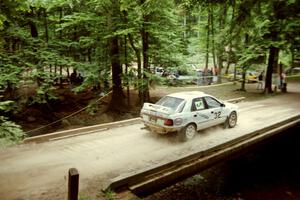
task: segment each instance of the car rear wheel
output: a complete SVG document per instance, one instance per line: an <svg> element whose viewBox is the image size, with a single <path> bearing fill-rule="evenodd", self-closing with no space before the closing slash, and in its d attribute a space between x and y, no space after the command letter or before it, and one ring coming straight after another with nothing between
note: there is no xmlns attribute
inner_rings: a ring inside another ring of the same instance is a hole
<svg viewBox="0 0 300 200"><path fill-rule="evenodd" d="M185 141L193 139L196 133L197 133L196 126L193 124L189 124L186 126L180 131L179 131L178 135L179 133L179 138L181 141Z"/></svg>
<svg viewBox="0 0 300 200"><path fill-rule="evenodd" d="M231 128L235 127L237 122L237 114L234 110L234 112L231 112L228 118L227 124L228 122L228 127Z"/></svg>

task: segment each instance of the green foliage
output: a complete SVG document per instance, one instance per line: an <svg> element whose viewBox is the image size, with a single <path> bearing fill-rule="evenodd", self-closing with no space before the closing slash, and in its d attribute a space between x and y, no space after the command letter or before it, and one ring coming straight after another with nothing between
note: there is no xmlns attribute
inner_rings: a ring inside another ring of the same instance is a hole
<svg viewBox="0 0 300 200"><path fill-rule="evenodd" d="M117 84L133 87L140 91L147 90L148 85L152 86L158 84L174 84L172 80L166 80L148 73L148 69L136 69L130 66L136 66L139 60L142 68L145 60L149 61L149 66L160 66L166 69L186 75L191 74L191 69L187 67L189 63L194 63L199 69L204 67L206 52L209 56L209 68L213 65L228 66L234 64L240 66L255 68L259 63L265 65L269 47L274 46L281 50L279 61L288 67L292 62L293 57L292 52L299 50L300 38L300 22L298 2L294 0L284 1L257 1L253 0L245 1L226 1L222 0L212 1L182 0L184 1L162 0L88 0L84 1L70 0L31 0L23 1L1 0L0 8L0 89L4 91L13 88L21 88L24 83L36 85L34 102L45 103L54 98L60 77L66 79L74 69L85 77L82 84L76 86L72 91L77 92L92 88L110 90L109 85ZM122 82L112 83L111 64L116 59L121 66L129 65L129 71L126 75L123 69L121 76ZM117 38L118 50L117 55L111 56L111 38ZM147 41L143 41L142 32L147 33ZM147 42L147 53L145 47L143 42ZM213 55L218 62L213 62Z"/></svg>
<svg viewBox="0 0 300 200"><path fill-rule="evenodd" d="M116 199L116 194L113 190L109 188L109 189L106 190L104 194L105 199L108 200L112 200Z"/></svg>
<svg viewBox="0 0 300 200"><path fill-rule="evenodd" d="M80 192L78 199L81 200L90 200L92 199L87 196L89 195L81 194Z"/></svg>
<svg viewBox="0 0 300 200"><path fill-rule="evenodd" d="M256 60L260 57L265 55L265 54L264 50L259 47L261 46L257 46L255 43L247 48L240 54L238 54L239 58L237 65L242 66L248 66L255 63L255 59Z"/></svg>
<svg viewBox="0 0 300 200"><path fill-rule="evenodd" d="M11 145L20 141L25 138L25 133L22 131L21 126L18 125L13 122L8 120L8 118L0 115L0 148ZM0 102L0 113L7 112L11 110L14 103L13 101L2 101L4 102Z"/></svg>
<svg viewBox="0 0 300 200"><path fill-rule="evenodd" d="M157 85L161 85L163 83L164 79L164 78L161 77L154 74L148 72L144 72L145 76L147 77L150 84L150 86L154 88L156 84ZM148 83L144 81L142 80L141 79L142 83L140 83L140 87L145 87L145 83L146 84ZM140 89L143 91L143 88Z"/></svg>
<svg viewBox="0 0 300 200"><path fill-rule="evenodd" d="M38 81L39 85L39 86L37 89L36 95L34 99L34 102L39 103L39 104L46 103L50 100L54 99L58 99L57 98L54 93L55 88L56 89L53 85L54 80L52 79L51 74L41 71L36 72L32 73L32 77Z"/></svg>
<svg viewBox="0 0 300 200"><path fill-rule="evenodd" d="M0 72L1 76L0 77L0 87L6 88L8 82L12 84L15 84L19 82L20 80L20 75L22 68L18 67L16 64L20 58L18 56L9 54L3 53L0 52L0 65L1 63Z"/></svg>
<svg viewBox="0 0 300 200"><path fill-rule="evenodd" d="M133 86L134 86L137 80L137 70L135 68L129 67L129 69L127 73L128 74L123 74L123 78L122 76L123 82L123 86L125 87L130 86L128 87Z"/></svg>
<svg viewBox="0 0 300 200"><path fill-rule="evenodd" d="M164 85L170 86L174 86L177 87L185 85L186 83L183 81L175 79L165 78L164 81Z"/></svg>
<svg viewBox="0 0 300 200"><path fill-rule="evenodd" d="M291 52L286 50L282 50L281 52L280 50L279 59L279 63L281 63L285 66L291 66L292 64L292 56Z"/></svg>
<svg viewBox="0 0 300 200"><path fill-rule="evenodd" d="M24 133L21 129L21 126L18 125L13 122L6 120L8 119L0 115L0 139L3 141L15 142L19 142L20 140L24 139Z"/></svg>
<svg viewBox="0 0 300 200"><path fill-rule="evenodd" d="M4 102L0 102L0 111L8 112L8 111L12 110L12 107L14 103L14 101L2 101Z"/></svg>
<svg viewBox="0 0 300 200"><path fill-rule="evenodd" d="M86 112L90 114L90 115L94 115L98 110L98 106L97 101L93 100L94 101L89 102L88 106L86 110Z"/></svg>
<svg viewBox="0 0 300 200"><path fill-rule="evenodd" d="M6 16L5 16L1 14L0 15L0 30L4 29L3 28L4 21L8 20L7 19Z"/></svg>

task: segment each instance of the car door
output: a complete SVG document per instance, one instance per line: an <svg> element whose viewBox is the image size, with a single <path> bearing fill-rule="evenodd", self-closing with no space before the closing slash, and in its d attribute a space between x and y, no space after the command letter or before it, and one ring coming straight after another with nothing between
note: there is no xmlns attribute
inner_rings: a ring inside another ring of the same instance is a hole
<svg viewBox="0 0 300 200"><path fill-rule="evenodd" d="M225 122L226 118L227 117L222 103L221 103L213 97L207 96L208 97L204 97L205 102L207 106L208 113L210 114L210 118L211 122L210 124L211 126L219 124Z"/></svg>
<svg viewBox="0 0 300 200"><path fill-rule="evenodd" d="M212 125L211 123L212 118L212 114L210 112L207 108L207 106L203 98L194 98L192 101L191 110L190 121L196 123L197 125L197 129L199 130L204 129Z"/></svg>

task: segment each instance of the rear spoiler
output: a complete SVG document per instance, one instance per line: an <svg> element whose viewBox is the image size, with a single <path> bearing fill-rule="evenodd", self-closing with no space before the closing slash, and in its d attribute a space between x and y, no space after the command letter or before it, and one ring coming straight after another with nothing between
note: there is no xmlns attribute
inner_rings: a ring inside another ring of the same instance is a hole
<svg viewBox="0 0 300 200"><path fill-rule="evenodd" d="M175 111L171 108L155 104L149 103L144 103L143 108L143 110L147 112L147 111L152 112L150 111L155 112L156 112L169 115L169 114L173 114Z"/></svg>

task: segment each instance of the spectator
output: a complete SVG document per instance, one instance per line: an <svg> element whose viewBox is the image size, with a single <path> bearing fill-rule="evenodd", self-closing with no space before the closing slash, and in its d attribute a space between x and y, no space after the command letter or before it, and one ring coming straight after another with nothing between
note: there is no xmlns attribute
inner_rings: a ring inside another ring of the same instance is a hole
<svg viewBox="0 0 300 200"><path fill-rule="evenodd" d="M78 84L82 84L83 80L83 76L82 78L81 73L79 73L77 78Z"/></svg>
<svg viewBox="0 0 300 200"><path fill-rule="evenodd" d="M280 88L282 92L286 92L287 83L286 82L286 75L283 71L280 76L280 85L281 83Z"/></svg>
<svg viewBox="0 0 300 200"><path fill-rule="evenodd" d="M75 69L71 74L70 76L70 80L71 84L75 84L76 82L77 77L77 73Z"/></svg>
<svg viewBox="0 0 300 200"><path fill-rule="evenodd" d="M256 89L259 90L259 89L262 90L263 88L264 73L264 71L262 71L258 77L258 84Z"/></svg>
<svg viewBox="0 0 300 200"><path fill-rule="evenodd" d="M197 73L197 84L198 86L203 85L203 72L200 70L198 70Z"/></svg>
<svg viewBox="0 0 300 200"><path fill-rule="evenodd" d="M208 72L208 85L212 85L211 84L213 81L213 71L212 70L208 70L207 74Z"/></svg>

